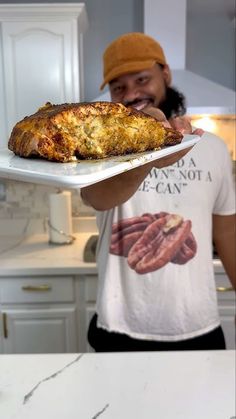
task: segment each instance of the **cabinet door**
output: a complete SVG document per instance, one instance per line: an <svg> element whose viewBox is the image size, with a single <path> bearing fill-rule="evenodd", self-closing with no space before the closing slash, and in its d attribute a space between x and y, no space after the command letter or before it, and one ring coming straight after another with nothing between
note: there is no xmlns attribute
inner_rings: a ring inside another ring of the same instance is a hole
<svg viewBox="0 0 236 419"><path fill-rule="evenodd" d="M1 311L0 312L0 354L4 353L3 352L3 334L4 336L3 321Z"/></svg>
<svg viewBox="0 0 236 419"><path fill-rule="evenodd" d="M0 128L0 138L5 144L0 143L0 146L5 146L8 137L14 124L25 116L33 113L41 106L48 101L55 103L78 102L83 99L82 33L85 29L87 23L84 5L58 5L20 5L15 7L0 5L0 49L0 86L4 87L2 97L0 101L0 108L3 116L1 125L6 124Z"/></svg>
<svg viewBox="0 0 236 419"><path fill-rule="evenodd" d="M97 281L98 281L97 275L83 275L79 276L76 282L77 295L78 309L78 323L79 345L79 352L93 352L93 350L90 346L87 340L87 334L90 321L95 312L96 308Z"/></svg>
<svg viewBox="0 0 236 419"><path fill-rule="evenodd" d="M235 293L229 280L225 273L219 273L215 274L218 303L219 311L221 323L223 330L226 342L226 349L235 349L235 339L236 335L235 330L236 323L235 325L236 306Z"/></svg>
<svg viewBox="0 0 236 419"><path fill-rule="evenodd" d="M87 339L87 333L89 326L91 320L96 311L96 309L95 304L93 305L88 305L86 306L85 319L85 338L86 336L85 343L85 352L94 352L94 350L90 345Z"/></svg>
<svg viewBox="0 0 236 419"><path fill-rule="evenodd" d="M235 341L236 337L235 328L235 308L232 306L221 306L223 305L219 306L219 310L221 322L225 338L226 344L226 349L235 349Z"/></svg>
<svg viewBox="0 0 236 419"><path fill-rule="evenodd" d="M4 309L4 328L3 349L4 353L56 353L77 352L76 323L75 307L64 308L30 309Z"/></svg>

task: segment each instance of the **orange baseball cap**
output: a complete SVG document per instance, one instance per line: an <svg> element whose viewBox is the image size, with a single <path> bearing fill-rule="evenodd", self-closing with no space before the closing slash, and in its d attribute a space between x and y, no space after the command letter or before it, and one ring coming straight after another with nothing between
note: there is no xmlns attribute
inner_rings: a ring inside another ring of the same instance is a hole
<svg viewBox="0 0 236 419"><path fill-rule="evenodd" d="M164 65L167 64L165 56L162 48L158 42L146 34L137 32L133 32L122 35L112 42L106 49L103 55L103 69L104 80L99 89L102 90L106 84L116 78L128 73L137 72L150 68L156 63Z"/></svg>

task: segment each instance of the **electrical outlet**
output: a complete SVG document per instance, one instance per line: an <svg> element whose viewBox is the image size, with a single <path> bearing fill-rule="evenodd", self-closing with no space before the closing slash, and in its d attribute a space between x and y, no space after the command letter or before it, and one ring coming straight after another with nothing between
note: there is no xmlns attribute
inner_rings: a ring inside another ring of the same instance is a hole
<svg viewBox="0 0 236 419"><path fill-rule="evenodd" d="M6 199L6 190L5 185L0 183L0 201L5 201Z"/></svg>

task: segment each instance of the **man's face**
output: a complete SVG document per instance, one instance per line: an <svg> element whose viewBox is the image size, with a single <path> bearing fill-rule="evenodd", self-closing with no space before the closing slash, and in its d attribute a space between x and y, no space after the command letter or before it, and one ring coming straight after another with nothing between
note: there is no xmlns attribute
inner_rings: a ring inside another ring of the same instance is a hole
<svg viewBox="0 0 236 419"><path fill-rule="evenodd" d="M166 88L170 80L169 66L160 67L159 65L155 64L152 68L135 73L130 73L119 77L110 82L109 86L110 90L111 100L114 102L120 102L127 106L131 106L139 110L140 110L147 106L151 106L158 107L161 102L166 98Z"/></svg>

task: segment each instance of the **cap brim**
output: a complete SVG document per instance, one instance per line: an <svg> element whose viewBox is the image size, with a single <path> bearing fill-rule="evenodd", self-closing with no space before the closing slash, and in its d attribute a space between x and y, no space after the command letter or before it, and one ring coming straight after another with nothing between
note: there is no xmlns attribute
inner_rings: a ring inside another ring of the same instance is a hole
<svg viewBox="0 0 236 419"><path fill-rule="evenodd" d="M110 83L113 80L121 76L126 74L138 72L153 67L154 65L157 61L154 59L152 60L132 62L127 62L117 67L112 71L108 73L100 87L100 91L101 89L102 91L106 84Z"/></svg>

